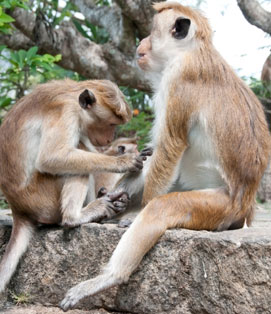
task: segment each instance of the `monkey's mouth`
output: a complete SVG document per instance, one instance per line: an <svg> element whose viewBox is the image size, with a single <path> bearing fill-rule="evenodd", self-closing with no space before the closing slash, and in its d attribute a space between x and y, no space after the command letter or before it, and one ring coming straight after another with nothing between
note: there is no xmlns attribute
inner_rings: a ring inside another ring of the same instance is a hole
<svg viewBox="0 0 271 314"><path fill-rule="evenodd" d="M144 53L141 53L137 54L137 62L140 67L145 66L147 62L147 55Z"/></svg>
<svg viewBox="0 0 271 314"><path fill-rule="evenodd" d="M137 56L137 61L142 61L142 58L143 60L146 56L146 54L145 53L138 53Z"/></svg>

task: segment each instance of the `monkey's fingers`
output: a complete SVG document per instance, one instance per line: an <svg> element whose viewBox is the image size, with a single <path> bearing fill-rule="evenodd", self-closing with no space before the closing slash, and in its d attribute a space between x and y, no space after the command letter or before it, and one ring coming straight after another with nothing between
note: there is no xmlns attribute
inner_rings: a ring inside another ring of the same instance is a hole
<svg viewBox="0 0 271 314"><path fill-rule="evenodd" d="M151 156L153 153L153 148L151 147L147 147L145 148L140 152L140 156Z"/></svg>
<svg viewBox="0 0 271 314"><path fill-rule="evenodd" d="M101 187L98 192L97 194L97 198L98 198L102 197L106 195L108 191L107 190L105 187Z"/></svg>
<svg viewBox="0 0 271 314"><path fill-rule="evenodd" d="M128 193L122 190L123 191L117 191L108 193L107 196L110 200L111 201L113 202L121 199L128 199L128 200L130 199Z"/></svg>
<svg viewBox="0 0 271 314"><path fill-rule="evenodd" d="M135 159L134 164L134 168L133 168L129 171L134 172L135 172L139 171L143 169L143 158L141 156L137 156Z"/></svg>

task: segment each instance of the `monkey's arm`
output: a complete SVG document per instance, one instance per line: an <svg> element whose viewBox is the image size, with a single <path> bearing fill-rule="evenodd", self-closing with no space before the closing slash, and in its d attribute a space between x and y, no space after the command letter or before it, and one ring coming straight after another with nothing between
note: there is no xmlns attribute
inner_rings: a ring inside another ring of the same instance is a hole
<svg viewBox="0 0 271 314"><path fill-rule="evenodd" d="M145 162L144 163L144 167L142 171L138 172L129 172L123 175L120 179L116 184L113 190L119 190L127 192L133 205L140 204L142 199L144 184L145 178L151 163L152 156L153 152L153 148L147 147L140 152L140 156L145 159L146 158L147 158Z"/></svg>
<svg viewBox="0 0 271 314"><path fill-rule="evenodd" d="M38 156L36 162L36 168L41 172L63 175L64 174L75 174L82 175L91 173L95 171L106 171L120 173L131 171L137 171L142 169L143 165L141 157L134 153L118 156L108 156L103 154L85 151L77 148L80 135L78 129L73 127L72 122L70 127L54 123L52 128L44 127L41 138Z"/></svg>
<svg viewBox="0 0 271 314"><path fill-rule="evenodd" d="M143 199L142 204L145 205L151 200L155 197L164 193L167 193L172 184L175 180L178 173L178 169L179 162L184 151L187 145L178 137L167 140L161 140L154 152L151 162L150 166L146 175L143 194Z"/></svg>

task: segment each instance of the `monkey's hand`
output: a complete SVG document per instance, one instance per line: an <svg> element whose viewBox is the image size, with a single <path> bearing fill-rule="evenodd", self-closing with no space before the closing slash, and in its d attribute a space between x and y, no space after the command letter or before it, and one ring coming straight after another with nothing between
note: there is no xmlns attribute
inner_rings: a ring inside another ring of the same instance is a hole
<svg viewBox="0 0 271 314"><path fill-rule="evenodd" d="M130 172L137 172L143 169L143 161L146 160L146 156L143 156L133 153L130 154L127 154L116 157L118 161L118 171L119 173Z"/></svg>
<svg viewBox="0 0 271 314"><path fill-rule="evenodd" d="M153 148L151 147L148 147L144 148L142 151L141 149L140 156L143 157L152 156L153 152Z"/></svg>

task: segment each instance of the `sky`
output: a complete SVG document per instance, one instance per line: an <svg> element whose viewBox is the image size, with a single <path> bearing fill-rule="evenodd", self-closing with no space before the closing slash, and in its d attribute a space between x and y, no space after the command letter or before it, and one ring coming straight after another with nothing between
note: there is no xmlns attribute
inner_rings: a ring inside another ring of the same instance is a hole
<svg viewBox="0 0 271 314"><path fill-rule="evenodd" d="M214 44L217 49L231 66L232 66L239 76L243 76L248 77L252 76L260 80L261 71L263 64L270 53L271 45L271 38L264 32L258 28L252 25L246 20L238 6L236 0L221 0L217 1L213 0L204 0L200 7L208 18L214 31ZM271 11L271 0L267 1L260 1L266 10ZM189 5L195 3L197 1L189 0L182 0L180 3Z"/></svg>
<svg viewBox="0 0 271 314"><path fill-rule="evenodd" d="M262 67L270 53L271 45L271 38L267 34L257 27L250 24L243 15L237 4L237 0L172 0L177 1L184 5L196 6L196 4L200 2L200 8L209 20L214 31L214 44L217 49L226 60L233 68L239 76L249 79L251 77L260 79ZM271 11L271 0L258 0L266 10ZM64 5L66 3L62 0Z"/></svg>

